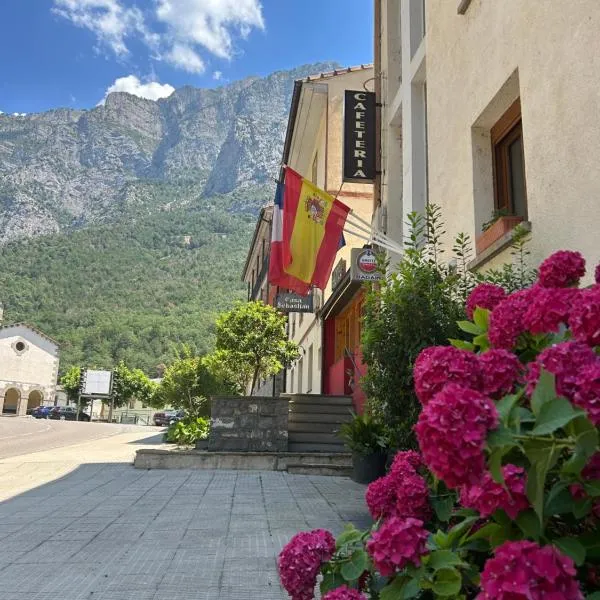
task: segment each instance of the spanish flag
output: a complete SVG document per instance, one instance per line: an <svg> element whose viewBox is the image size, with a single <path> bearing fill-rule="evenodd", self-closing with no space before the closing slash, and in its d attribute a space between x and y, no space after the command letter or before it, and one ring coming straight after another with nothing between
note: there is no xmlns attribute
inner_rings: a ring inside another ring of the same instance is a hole
<svg viewBox="0 0 600 600"><path fill-rule="evenodd" d="M303 295L307 294L312 286L325 289L330 276L337 251L343 238L343 229L350 209L288 167L286 166L283 193L279 188L274 208L271 251L270 282Z"/></svg>

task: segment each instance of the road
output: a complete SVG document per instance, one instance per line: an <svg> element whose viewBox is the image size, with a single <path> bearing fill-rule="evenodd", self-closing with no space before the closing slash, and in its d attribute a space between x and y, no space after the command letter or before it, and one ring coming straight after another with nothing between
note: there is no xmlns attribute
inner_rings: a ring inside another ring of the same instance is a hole
<svg viewBox="0 0 600 600"><path fill-rule="evenodd" d="M323 527L338 535L348 520L363 528L371 524L364 503L364 487L344 478L295 475L279 472L191 470L135 470L130 463L136 449L161 444L155 428L38 421L22 418L5 418L1 419L0 452L13 455L0 460L0 600L248 600L283 600L289 598L279 585L276 558L281 549L297 531Z"/></svg>
<svg viewBox="0 0 600 600"><path fill-rule="evenodd" d="M143 437L160 434L161 429L148 427L110 424L104 423L90 423L14 417L0 417L0 460L11 457L75 445L127 433L139 433Z"/></svg>

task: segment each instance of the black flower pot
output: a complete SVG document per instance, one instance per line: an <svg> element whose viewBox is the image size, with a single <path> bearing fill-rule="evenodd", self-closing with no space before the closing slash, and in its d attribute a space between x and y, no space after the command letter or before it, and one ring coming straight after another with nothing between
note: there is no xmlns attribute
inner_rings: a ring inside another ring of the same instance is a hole
<svg viewBox="0 0 600 600"><path fill-rule="evenodd" d="M353 472L352 480L358 483L367 484L385 475L385 468L387 457L387 452L381 451L366 455L352 452Z"/></svg>

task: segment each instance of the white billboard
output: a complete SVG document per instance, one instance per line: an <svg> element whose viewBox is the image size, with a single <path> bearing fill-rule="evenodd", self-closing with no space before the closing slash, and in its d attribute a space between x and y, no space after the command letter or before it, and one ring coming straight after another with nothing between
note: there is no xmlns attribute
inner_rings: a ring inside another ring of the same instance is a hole
<svg viewBox="0 0 600 600"><path fill-rule="evenodd" d="M112 371L87 370L84 377L84 383L82 393L85 396L108 396L111 392Z"/></svg>

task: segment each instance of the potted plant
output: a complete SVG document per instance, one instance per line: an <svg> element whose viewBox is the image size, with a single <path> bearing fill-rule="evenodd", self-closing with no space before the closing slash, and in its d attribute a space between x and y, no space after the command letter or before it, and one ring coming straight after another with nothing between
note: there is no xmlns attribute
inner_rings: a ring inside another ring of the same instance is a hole
<svg viewBox="0 0 600 600"><path fill-rule="evenodd" d="M493 212L491 219L482 225L482 233L476 239L476 250L477 254L481 254L485 250L506 234L517 226L523 221L523 217L519 216L511 215L505 210L497 210Z"/></svg>
<svg viewBox="0 0 600 600"><path fill-rule="evenodd" d="M352 453L353 471L352 479L359 483L369 483L384 475L387 456L388 439L385 426L379 421L367 413L359 415L353 413L351 421L343 424L340 428L339 435Z"/></svg>

